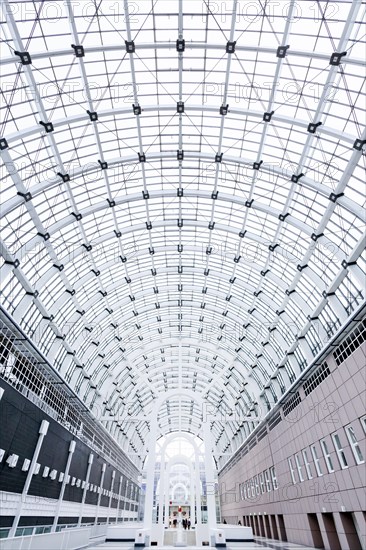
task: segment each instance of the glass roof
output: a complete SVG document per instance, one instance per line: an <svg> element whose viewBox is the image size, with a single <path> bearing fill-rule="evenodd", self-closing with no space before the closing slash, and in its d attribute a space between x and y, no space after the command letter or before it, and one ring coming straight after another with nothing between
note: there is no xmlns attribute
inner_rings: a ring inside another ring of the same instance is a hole
<svg viewBox="0 0 366 550"><path fill-rule="evenodd" d="M168 399L158 414L161 435L180 429L199 435L202 424L202 408L188 396L189 389L216 411L211 424L219 455L235 450L309 363L364 298L364 224L365 68L365 6L358 0L304 2L179 0L91 1L2 1L1 195L2 302L93 412L101 411L107 428L126 451L143 453L155 399L171 389L181 389L181 399Z"/></svg>

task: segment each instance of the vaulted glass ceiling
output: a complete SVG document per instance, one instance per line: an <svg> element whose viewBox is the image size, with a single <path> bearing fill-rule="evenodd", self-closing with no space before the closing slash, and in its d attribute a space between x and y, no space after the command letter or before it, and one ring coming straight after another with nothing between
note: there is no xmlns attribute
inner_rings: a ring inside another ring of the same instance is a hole
<svg viewBox="0 0 366 550"><path fill-rule="evenodd" d="M161 434L180 429L200 435L203 411L186 392L192 389L214 412L212 431L219 454L234 451L256 425L256 420L268 411L364 299L365 259L362 255L364 232L365 61L365 6L359 1L278 2L145 0L127 1L2 1L2 186L2 303L110 431L126 451L143 453L154 401L165 392L179 388L183 397L168 399L158 414Z"/></svg>

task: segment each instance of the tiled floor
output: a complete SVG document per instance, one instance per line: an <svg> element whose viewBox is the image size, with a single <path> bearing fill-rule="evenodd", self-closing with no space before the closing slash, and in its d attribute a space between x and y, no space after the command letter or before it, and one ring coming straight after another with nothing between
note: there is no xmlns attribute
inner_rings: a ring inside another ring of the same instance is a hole
<svg viewBox="0 0 366 550"><path fill-rule="evenodd" d="M256 537L255 542L239 543L231 543L227 546L227 550L312 550L312 547L304 546L293 543L279 541ZM88 550L133 550L134 548L131 543L109 542L100 545L88 547ZM177 550L176 547L170 546L166 546L162 547L151 547L155 550ZM185 550L203 550L203 547L185 547ZM214 550L207 547L206 550Z"/></svg>

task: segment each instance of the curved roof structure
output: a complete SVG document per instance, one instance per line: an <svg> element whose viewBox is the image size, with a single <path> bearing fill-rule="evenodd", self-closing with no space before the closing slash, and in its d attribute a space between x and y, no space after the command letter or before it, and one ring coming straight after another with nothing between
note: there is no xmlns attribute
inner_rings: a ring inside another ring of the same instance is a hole
<svg viewBox="0 0 366 550"><path fill-rule="evenodd" d="M365 130L364 36L361 25L365 7L357 0L336 2L201 2L170 0L63 2L54 3L4 0L2 22L3 37L2 174L2 303L85 402L126 450L143 453L154 400L168 390L180 388L182 399L168 400L158 415L162 435L180 429L199 435L203 410L184 393L192 390L217 415L211 426L219 455L236 448L256 425L256 420L280 398L364 298L364 175L362 167Z"/></svg>

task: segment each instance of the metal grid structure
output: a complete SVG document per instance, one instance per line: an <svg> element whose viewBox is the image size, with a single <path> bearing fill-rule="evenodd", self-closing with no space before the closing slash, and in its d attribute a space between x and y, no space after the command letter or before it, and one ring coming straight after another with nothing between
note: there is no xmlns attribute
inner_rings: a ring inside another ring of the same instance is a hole
<svg viewBox="0 0 366 550"><path fill-rule="evenodd" d="M196 391L218 414L211 427L219 456L234 452L255 428L261 410L269 411L328 341L364 301L364 194L362 165L365 146L364 20L365 8L361 0L303 2L178 0L61 2L4 0L1 25L3 34L2 173L2 303L90 409L103 409L103 423L125 451L143 456L149 431L149 413L157 396L171 388L181 388L182 398L167 401L158 418L162 435L180 428L199 435L203 411L184 394L184 389Z"/></svg>

